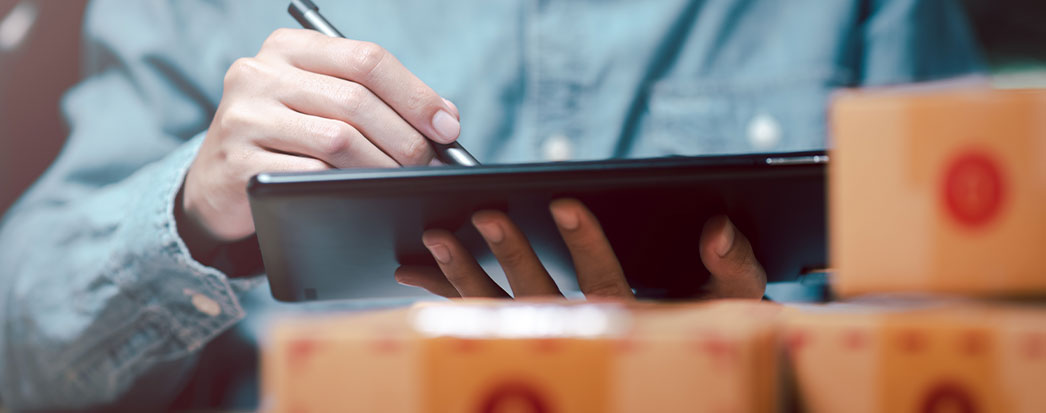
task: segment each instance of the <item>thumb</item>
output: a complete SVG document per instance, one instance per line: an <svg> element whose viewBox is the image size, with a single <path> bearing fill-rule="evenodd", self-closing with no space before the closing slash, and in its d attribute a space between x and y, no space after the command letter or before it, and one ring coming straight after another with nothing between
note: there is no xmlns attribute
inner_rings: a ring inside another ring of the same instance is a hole
<svg viewBox="0 0 1046 413"><path fill-rule="evenodd" d="M764 295L766 284L766 273L757 260L750 243L744 235L740 233L726 216L719 215L709 219L704 226L700 240L700 253L702 261L711 274L706 290L706 298L759 298Z"/></svg>

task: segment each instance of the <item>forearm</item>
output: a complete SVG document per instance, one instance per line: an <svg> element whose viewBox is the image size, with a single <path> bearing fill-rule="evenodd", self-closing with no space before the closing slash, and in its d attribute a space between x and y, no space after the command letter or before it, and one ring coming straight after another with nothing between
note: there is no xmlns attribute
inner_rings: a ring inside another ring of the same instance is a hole
<svg viewBox="0 0 1046 413"><path fill-rule="evenodd" d="M158 162L148 165L122 181L100 188L87 195L64 203L37 202L18 206L0 232L0 266L8 270L0 280L4 293L0 298L0 309L6 328L0 341L3 381L0 388L5 405L20 409L75 408L104 405L118 401L144 376L165 381L150 387L161 393L142 399L164 403L172 398L194 362L193 355L209 340L244 316L235 294L224 274L193 261L178 234L173 214L176 194L198 142L192 141ZM179 374L157 375L153 371L159 367Z"/></svg>

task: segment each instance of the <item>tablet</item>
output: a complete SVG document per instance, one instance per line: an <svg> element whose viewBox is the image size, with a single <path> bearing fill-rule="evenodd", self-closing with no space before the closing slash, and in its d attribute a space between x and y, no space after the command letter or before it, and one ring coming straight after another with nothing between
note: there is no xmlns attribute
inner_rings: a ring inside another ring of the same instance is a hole
<svg viewBox="0 0 1046 413"><path fill-rule="evenodd" d="M598 217L634 291L642 298L686 298L700 293L709 276L700 259L698 244L704 221L715 214L727 214L739 230L748 237L771 282L792 280L810 269L823 268L826 263L825 169L828 158L824 152L789 153L635 159L455 167L451 166L386 169L333 170L307 173L261 173L249 182L248 193L265 269L275 298L282 301L421 296L428 292L396 283L392 274L399 265L437 265L421 242L421 233L428 228L443 228L456 234L497 282L506 287L504 275L469 220L472 213L483 208L504 210L523 230L560 288L577 290L569 255L548 210L549 201L561 197L579 198Z"/></svg>

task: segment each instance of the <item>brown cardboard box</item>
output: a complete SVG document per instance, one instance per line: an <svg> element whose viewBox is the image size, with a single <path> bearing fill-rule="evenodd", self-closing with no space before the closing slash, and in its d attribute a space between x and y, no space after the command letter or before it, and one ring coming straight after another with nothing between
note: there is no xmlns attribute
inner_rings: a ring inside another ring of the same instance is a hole
<svg viewBox="0 0 1046 413"><path fill-rule="evenodd" d="M262 393L261 411L301 413L360 411L358 412L405 412L420 411L421 401L419 397L420 379L417 369L419 349L416 334L409 330L406 311L383 311L364 315L322 316L315 318L296 318L283 320L271 329L262 354Z"/></svg>
<svg viewBox="0 0 1046 413"><path fill-rule="evenodd" d="M915 291L954 293L984 296L1013 295L1046 295L1046 128L1046 90L1002 91L969 87L957 90L863 91L843 93L832 105L831 124L833 144L829 183L831 251L837 292L846 296L872 292Z"/></svg>
<svg viewBox="0 0 1046 413"><path fill-rule="evenodd" d="M391 412L481 412L492 411L577 412L696 411L759 412L776 411L779 404L775 326L781 307L753 302L727 302L691 305L627 305L616 303L514 302L431 303L410 309L364 315L283 320L273 328L263 352L263 410L281 412L374 411Z"/></svg>
<svg viewBox="0 0 1046 413"><path fill-rule="evenodd" d="M612 396L614 412L778 412L781 398L776 343L777 324L783 309L777 305L737 301L684 305L659 305L632 308L634 322L628 334L618 341L618 350L614 363L616 372Z"/></svg>
<svg viewBox="0 0 1046 413"><path fill-rule="evenodd" d="M1046 307L1029 307L980 304L947 304L913 309L894 306L836 306L806 310L790 315L783 336L791 380L801 411L820 412L1035 412L1046 412L1046 394L1041 387L1046 380Z"/></svg>

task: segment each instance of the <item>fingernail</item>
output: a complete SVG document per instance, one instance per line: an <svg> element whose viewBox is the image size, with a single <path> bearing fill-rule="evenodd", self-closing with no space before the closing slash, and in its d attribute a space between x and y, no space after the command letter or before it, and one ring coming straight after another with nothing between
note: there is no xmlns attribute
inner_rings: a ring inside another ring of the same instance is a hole
<svg viewBox="0 0 1046 413"><path fill-rule="evenodd" d="M396 280L397 283L401 285L412 287L417 287L419 286L408 282L404 280Z"/></svg>
<svg viewBox="0 0 1046 413"><path fill-rule="evenodd" d="M450 253L448 248L441 244L435 244L431 245L426 245L427 248L438 262L442 264L449 264L451 259Z"/></svg>
<svg viewBox="0 0 1046 413"><path fill-rule="evenodd" d="M557 225L562 228L568 230L576 230L579 226L579 217L575 211L565 210L561 208L550 208L552 215Z"/></svg>
<svg viewBox="0 0 1046 413"><path fill-rule="evenodd" d="M440 110L432 117L432 124L438 136L432 137L436 140L442 143L449 143L458 137L460 130L460 122L445 110Z"/></svg>
<svg viewBox="0 0 1046 413"><path fill-rule="evenodd" d="M727 219L724 227L715 247L715 252L721 257L725 257L730 251L734 243L736 231L732 223Z"/></svg>
<svg viewBox="0 0 1046 413"><path fill-rule="evenodd" d="M504 238L504 232L498 224L494 223L477 223L476 225L477 229L487 241L495 244L500 243Z"/></svg>
<svg viewBox="0 0 1046 413"><path fill-rule="evenodd" d="M449 100L445 98L441 98L445 104L450 110L450 114L454 116L455 118L460 120L460 115L457 107L454 103Z"/></svg>

